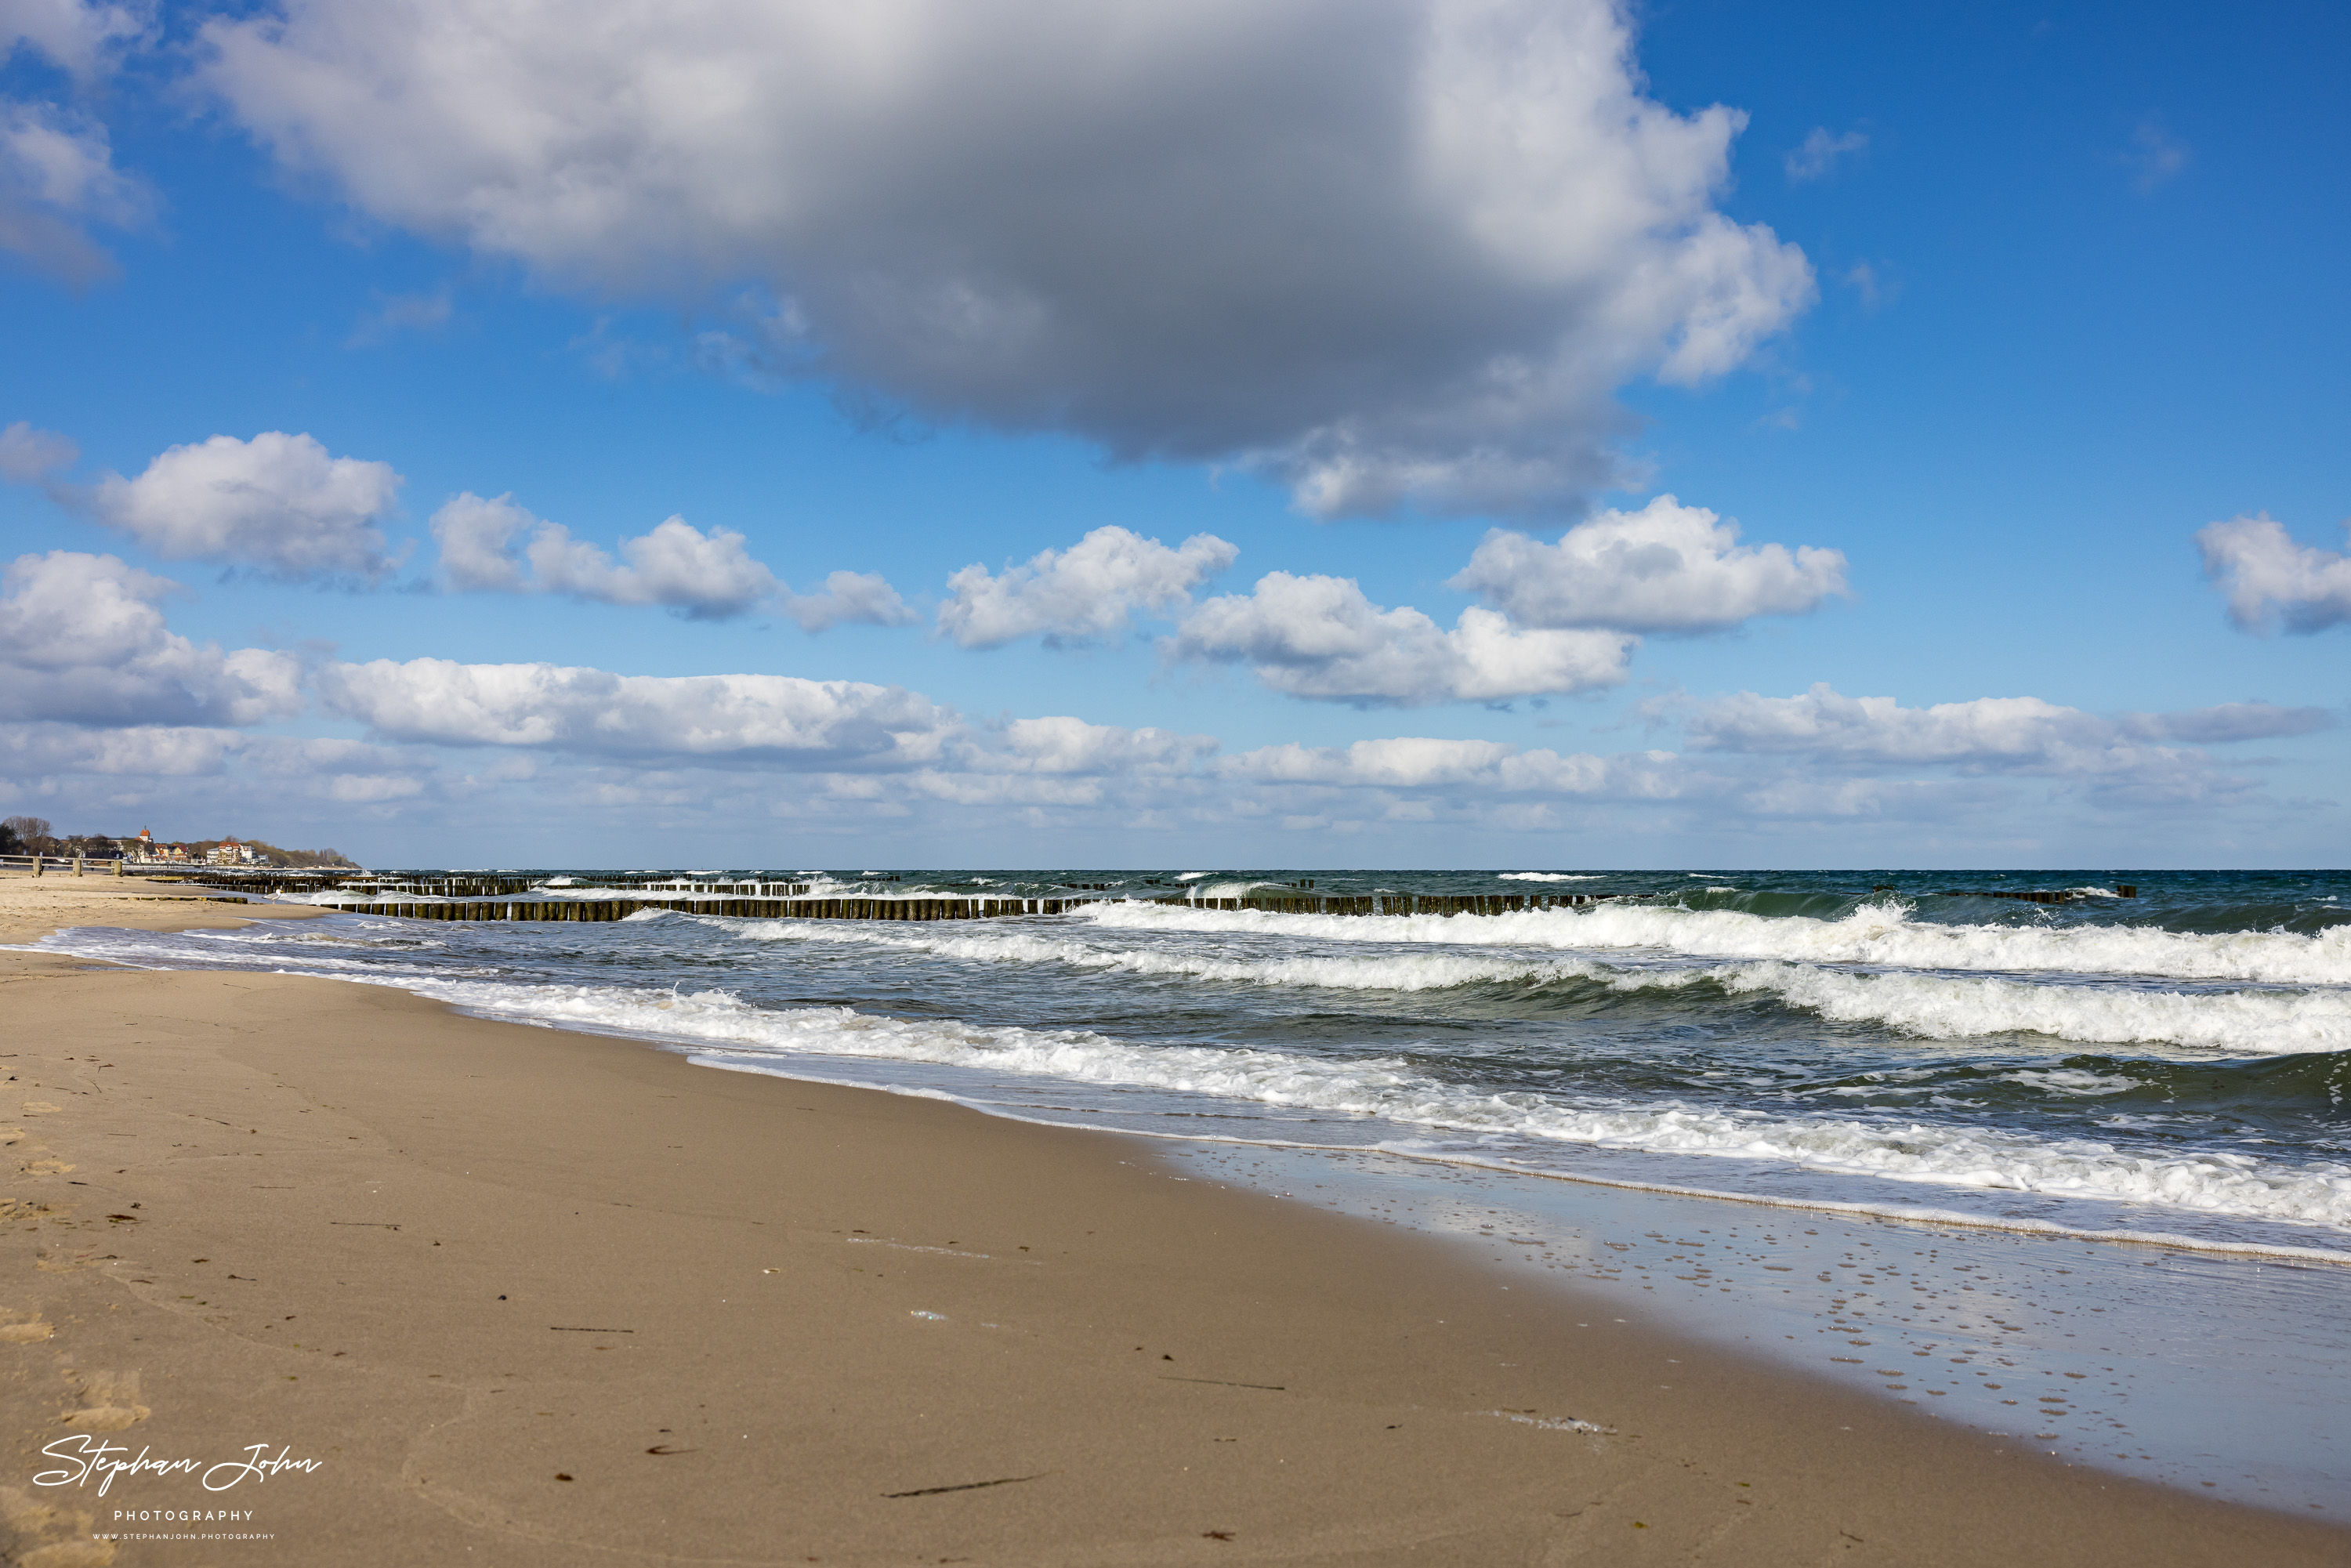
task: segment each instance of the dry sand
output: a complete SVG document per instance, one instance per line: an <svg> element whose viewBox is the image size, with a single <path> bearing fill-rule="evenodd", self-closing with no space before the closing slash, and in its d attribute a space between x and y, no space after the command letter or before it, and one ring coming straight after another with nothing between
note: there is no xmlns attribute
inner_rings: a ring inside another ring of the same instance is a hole
<svg viewBox="0 0 2351 1568"><path fill-rule="evenodd" d="M47 956L0 953L0 1124L10 1171L0 1241L0 1504L25 1568L82 1563L1155 1563L2289 1564L2351 1562L2351 1534L2058 1465L1888 1405L1659 1333L1614 1298L1536 1291L1464 1250L1263 1196L1176 1181L1144 1142L1014 1124L936 1102L711 1071L642 1044L477 1020L384 988L248 974L127 972ZM21 942L58 924L230 923L226 908L149 902L164 890L0 880L0 939ZM210 1465L263 1453L318 1462L210 1491L184 1472L43 1487L60 1438ZM236 1522L117 1521L118 1511L251 1511ZM262 1540L91 1541L115 1529L266 1535Z"/></svg>

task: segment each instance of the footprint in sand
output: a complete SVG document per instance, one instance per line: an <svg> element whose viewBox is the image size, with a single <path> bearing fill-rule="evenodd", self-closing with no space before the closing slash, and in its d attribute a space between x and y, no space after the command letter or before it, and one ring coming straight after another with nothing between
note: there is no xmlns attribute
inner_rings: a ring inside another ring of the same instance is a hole
<svg viewBox="0 0 2351 1568"><path fill-rule="evenodd" d="M51 1338L54 1326L36 1316L27 1321L0 1321L0 1343L32 1343ZM0 1317L14 1319L14 1313L0 1313Z"/></svg>
<svg viewBox="0 0 2351 1568"><path fill-rule="evenodd" d="M22 1103L21 1113L27 1115L59 1113L63 1108L58 1105L46 1102L29 1101Z"/></svg>
<svg viewBox="0 0 2351 1568"><path fill-rule="evenodd" d="M96 1372L84 1376L79 1395L84 1407L61 1415L59 1422L92 1433L120 1431L152 1414L149 1407L138 1403L140 1377L139 1372Z"/></svg>
<svg viewBox="0 0 2351 1568"><path fill-rule="evenodd" d="M73 1165L55 1158L45 1158L28 1162L22 1168L26 1174L37 1175L66 1174L77 1167Z"/></svg>

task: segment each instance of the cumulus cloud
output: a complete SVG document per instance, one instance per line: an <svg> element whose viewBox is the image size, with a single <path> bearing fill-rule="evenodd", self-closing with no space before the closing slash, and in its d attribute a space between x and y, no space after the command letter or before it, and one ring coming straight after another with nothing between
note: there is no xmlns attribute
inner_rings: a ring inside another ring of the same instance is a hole
<svg viewBox="0 0 2351 1568"><path fill-rule="evenodd" d="M107 128L87 117L49 105L0 99L0 252L15 255L33 267L79 287L116 272L111 257L89 235L92 225L129 228L143 221L152 206L152 194L143 183L115 169Z"/></svg>
<svg viewBox="0 0 2351 1568"><path fill-rule="evenodd" d="M225 435L167 449L134 480L112 473L77 497L99 522L127 533L158 556L249 565L290 580L350 575L374 582L394 569L377 525L392 509L402 478L386 463L333 456L310 435L266 431L247 442Z"/></svg>
<svg viewBox="0 0 2351 1568"><path fill-rule="evenodd" d="M938 609L940 630L965 648L992 648L1028 635L1043 634L1049 641L1112 639L1124 632L1137 610L1163 611L1189 601L1189 590L1232 564L1238 549L1211 535L1195 535L1175 549L1117 526L1097 528L1066 550L1048 549L994 576L976 562L948 579L949 597Z"/></svg>
<svg viewBox="0 0 2351 1568"><path fill-rule="evenodd" d="M505 495L488 499L465 491L444 504L430 521L440 551L440 580L449 590L554 593L617 605L664 605L691 619L723 620L770 604L813 633L846 621L900 625L914 618L894 590L880 575L835 571L819 594L798 594L748 552L745 535L721 528L705 533L674 516L644 535L620 541L621 563L597 546L577 539L560 524L538 518Z"/></svg>
<svg viewBox="0 0 2351 1568"><path fill-rule="evenodd" d="M956 714L901 687L763 674L650 677L544 664L475 664L425 658L326 665L318 673L315 685L325 707L395 741L533 747L620 757L671 756L864 767L904 766L933 759L963 725Z"/></svg>
<svg viewBox="0 0 2351 1568"><path fill-rule="evenodd" d="M2351 553L2299 546L2280 523L2262 513L2210 524L2196 535L2207 574L2226 592L2230 617L2242 630L2269 632L2282 623L2290 632L2314 632L2351 621Z"/></svg>
<svg viewBox="0 0 2351 1568"><path fill-rule="evenodd" d="M1479 594L1522 625L1532 627L1600 627L1639 632L1699 632L1725 629L1761 614L1802 614L1845 589L1844 555L1834 549L1738 545L1739 526L1702 507L1686 507L1666 494L1636 512L1605 511L1547 546L1520 532L1491 530L1450 586Z"/></svg>
<svg viewBox="0 0 2351 1568"><path fill-rule="evenodd" d="M1869 139L1866 134L1856 131L1834 135L1824 127L1814 127L1800 146L1785 153L1782 166L1791 183L1815 182L1829 176L1841 159L1857 154L1867 149Z"/></svg>
<svg viewBox="0 0 2351 1568"><path fill-rule="evenodd" d="M1249 664L1265 685L1293 696L1364 705L1417 706L1444 701L1496 701L1533 695L1571 693L1619 683L1625 678L1625 660L1638 639L1625 633L1589 630L1520 630L1496 611L1472 607L1449 632L1410 606L1389 610L1372 604L1353 580L1274 572L1261 578L1250 594L1210 598L1186 617L1166 646L1171 658Z"/></svg>
<svg viewBox="0 0 2351 1568"><path fill-rule="evenodd" d="M289 654L253 648L225 652L170 632L157 601L179 591L175 583L129 566L116 557L57 550L16 558L0 580L0 719L69 721L99 727L248 725L293 714L301 708L300 662Z"/></svg>
<svg viewBox="0 0 2351 1568"><path fill-rule="evenodd" d="M710 300L753 282L777 302L764 329L726 356L949 421L1077 434L1120 458L1239 461L1277 476L1316 515L1567 507L1619 476L1617 387L1644 376L1685 385L1729 371L1811 303L1814 278L1801 250L1716 209L1743 114L1719 105L1680 114L1645 94L1626 19L1612 0L1025 0L979 8L948 0L895 0L845 9L816 0L588 0L568 6L484 6L461 0L291 0L280 9L207 23L205 80L287 167L322 175L372 217L520 260L547 280L595 294Z"/></svg>
<svg viewBox="0 0 2351 1568"><path fill-rule="evenodd" d="M60 434L37 429L20 420L0 430L0 477L15 483L39 483L78 461L79 455L78 444Z"/></svg>

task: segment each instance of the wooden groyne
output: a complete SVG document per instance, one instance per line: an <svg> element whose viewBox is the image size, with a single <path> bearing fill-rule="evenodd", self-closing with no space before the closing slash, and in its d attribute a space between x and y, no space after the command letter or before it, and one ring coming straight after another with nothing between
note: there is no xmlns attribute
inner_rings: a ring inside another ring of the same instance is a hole
<svg viewBox="0 0 2351 1568"><path fill-rule="evenodd" d="M465 921L614 922L650 909L741 918L925 922L1062 915L1086 904L1114 901L1093 898L697 898L624 897L605 899L457 900L425 902L376 900L340 902L321 905L340 911L402 918ZM1265 894L1223 899L1162 898L1152 903L1176 907L1360 916L1424 915L1495 915L1531 909L1582 906L1643 894L1442 895L1386 894L1357 896L1298 896Z"/></svg>
<svg viewBox="0 0 2351 1568"><path fill-rule="evenodd" d="M2126 883L2118 885L2113 894L2078 889L2049 890L1942 890L1938 896L2004 899L2050 904L2059 904L2105 897L2134 899L2137 896L2137 886ZM1895 892L1894 887L1882 885L1872 889L1875 893Z"/></svg>
<svg viewBox="0 0 2351 1568"><path fill-rule="evenodd" d="M614 922L650 909L744 918L885 921L940 921L1061 914L1095 900L1069 899L673 898L645 898L420 902L385 901L338 903L322 905L338 911L402 918L465 921Z"/></svg>
<svg viewBox="0 0 2351 1568"><path fill-rule="evenodd" d="M1347 896L1254 894L1238 897L1219 899L1171 897L1152 900L1155 904L1190 908L1341 915L1495 915L1530 910L1589 906L1602 903L1656 896L1646 894L1487 894L1452 895L1389 894Z"/></svg>

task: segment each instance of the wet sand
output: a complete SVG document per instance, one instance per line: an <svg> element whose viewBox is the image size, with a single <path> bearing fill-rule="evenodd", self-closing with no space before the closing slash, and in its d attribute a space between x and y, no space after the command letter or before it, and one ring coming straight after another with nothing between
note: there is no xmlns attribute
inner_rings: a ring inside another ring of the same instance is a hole
<svg viewBox="0 0 2351 1568"><path fill-rule="evenodd" d="M1670 1333L1610 1296L1543 1290L1459 1247L1201 1179L1141 1140L1020 1124L935 1101L705 1070L638 1043L472 1019L392 989L274 976L115 971L51 956L0 953L0 1123L10 1170L0 1247L0 1506L26 1568L75 1563L2333 1563L2351 1559L2351 1532L2080 1469ZM227 924L234 906L117 901L169 890L74 888L0 881L0 939L23 942L61 923ZM158 1460L315 1459L211 1492L184 1472L37 1487L99 1440ZM92 1542L105 1529L266 1535L266 1540ZM117 1521L118 1511L246 1511L237 1521Z"/></svg>

